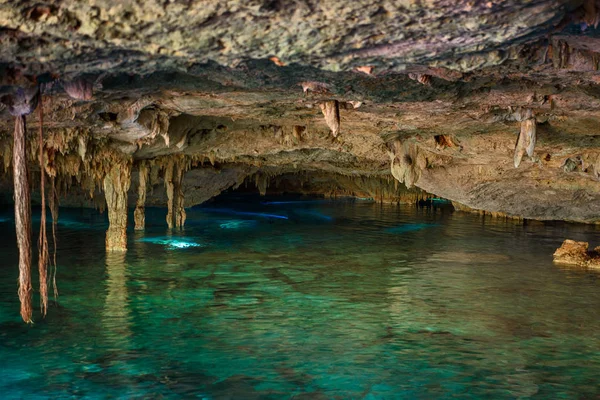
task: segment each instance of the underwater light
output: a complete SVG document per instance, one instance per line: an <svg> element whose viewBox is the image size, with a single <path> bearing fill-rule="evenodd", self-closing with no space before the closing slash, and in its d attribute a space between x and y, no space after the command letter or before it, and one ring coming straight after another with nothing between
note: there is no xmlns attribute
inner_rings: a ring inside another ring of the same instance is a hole
<svg viewBox="0 0 600 400"><path fill-rule="evenodd" d="M225 229L239 229L247 227L254 226L256 223L256 221L240 220L233 220L231 221L226 222L219 224L220 228Z"/></svg>
<svg viewBox="0 0 600 400"><path fill-rule="evenodd" d="M138 240L138 242L142 242L154 244L158 244L166 246L170 248L182 249L196 247L202 247L203 245L193 241L189 240L181 240L181 239L165 237L157 237L143 238Z"/></svg>
<svg viewBox="0 0 600 400"><path fill-rule="evenodd" d="M200 247L200 245L196 243L192 242L178 241L173 241L166 246L180 249L195 247Z"/></svg>

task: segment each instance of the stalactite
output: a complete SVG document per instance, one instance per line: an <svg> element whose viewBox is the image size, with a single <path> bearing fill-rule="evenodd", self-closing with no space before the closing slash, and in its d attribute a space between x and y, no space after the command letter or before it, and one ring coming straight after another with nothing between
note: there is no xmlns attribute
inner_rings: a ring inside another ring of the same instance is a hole
<svg viewBox="0 0 600 400"><path fill-rule="evenodd" d="M177 159L169 159L165 167L164 180L168 201L167 205L168 211L166 219L169 229L176 228L183 228L186 220L186 214L184 206L185 199L183 189L183 179L186 168L186 164L185 159L181 158Z"/></svg>
<svg viewBox="0 0 600 400"><path fill-rule="evenodd" d="M26 136L25 117L22 115L18 115L15 120L14 142L13 149L13 168L14 190L15 212L15 222L17 241L19 252L19 286L18 293L21 304L21 308L20 312L23 320L28 323L32 323L32 294L31 271L31 220L30 187L28 173L26 153Z"/></svg>
<svg viewBox="0 0 600 400"><path fill-rule="evenodd" d="M265 196L268 186L268 178L267 174L259 173L255 175L255 184L258 189L261 196Z"/></svg>
<svg viewBox="0 0 600 400"><path fill-rule="evenodd" d="M147 192L147 185L149 174L149 170L148 166L146 162L142 161L139 165L138 169L139 177L138 194L138 198L136 203L136 207L134 212L135 230L144 230L145 226L145 204Z"/></svg>
<svg viewBox="0 0 600 400"><path fill-rule="evenodd" d="M519 167L522 159L525 154L532 158L536 142L536 122L535 118L532 114L530 108L521 122L521 127L519 137L515 148L514 159L514 164L515 168Z"/></svg>
<svg viewBox="0 0 600 400"><path fill-rule="evenodd" d="M48 294L47 269L49 258L46 225L46 210L45 187L44 145L43 138L43 97L41 97L39 108L39 128L38 141L39 153L40 175L41 212L39 237L38 244L38 264L40 287L40 299L42 316L46 316L48 305Z"/></svg>
<svg viewBox="0 0 600 400"><path fill-rule="evenodd" d="M174 164L173 160L169 160L165 168L164 177L164 182L166 191L167 199L167 208L168 210L166 219L168 227L171 230L174 226L173 208L174 196L174 189L173 176Z"/></svg>
<svg viewBox="0 0 600 400"><path fill-rule="evenodd" d="M421 171L427 166L427 161L424 155L419 150L419 148L416 144L407 142L403 143L397 140L391 144L391 151L390 155L391 159L391 173L398 181L405 184L407 188L411 188L419 179L421 175Z"/></svg>
<svg viewBox="0 0 600 400"><path fill-rule="evenodd" d="M331 101L326 101L320 104L320 107L325 118L326 123L331 130L333 137L337 137L340 131L340 125L339 102L336 100L329 100Z"/></svg>
<svg viewBox="0 0 600 400"><path fill-rule="evenodd" d="M119 162L113 162L103 180L103 185L108 213L109 223L109 227L106 233L106 251L127 251L127 238L126 234L127 222L127 194L130 185L131 167L131 162Z"/></svg>
<svg viewBox="0 0 600 400"><path fill-rule="evenodd" d="M82 78L78 78L72 81L67 81L63 82L63 87L66 93L72 98L78 100L91 100L93 96L93 83L90 82Z"/></svg>
<svg viewBox="0 0 600 400"><path fill-rule="evenodd" d="M184 204L183 179L185 171L185 166L183 160L176 165L176 169L174 175L174 193L175 197L174 202L174 216L175 220L174 222L176 228L183 228L187 216L185 211Z"/></svg>

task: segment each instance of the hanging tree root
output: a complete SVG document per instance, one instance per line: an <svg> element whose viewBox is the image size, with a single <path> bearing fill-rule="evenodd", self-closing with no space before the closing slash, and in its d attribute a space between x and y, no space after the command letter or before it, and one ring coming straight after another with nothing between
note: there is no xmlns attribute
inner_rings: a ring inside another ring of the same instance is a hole
<svg viewBox="0 0 600 400"><path fill-rule="evenodd" d="M48 294L47 269L49 258L46 223L45 180L44 153L43 128L43 99L42 97L39 106L39 131L38 138L39 152L40 174L41 211L40 228L38 244L38 263L40 287L40 303L42 316L46 316L48 305Z"/></svg>
<svg viewBox="0 0 600 400"><path fill-rule="evenodd" d="M58 290L56 282L57 262L56 256L57 252L57 241L56 230L58 219L58 206L59 208L58 194L55 183L55 177L52 175L50 179L51 183L51 193L49 202L49 206L51 211L52 221L53 249L53 258L52 262L53 266L52 275L52 282L53 292L55 303L58 299Z"/></svg>
<svg viewBox="0 0 600 400"><path fill-rule="evenodd" d="M54 149L52 148L45 148L46 156L45 171L50 179L50 193L49 204L52 220L53 251L52 258L52 273L51 271L53 292L55 302L58 302L58 290L56 282L57 262L57 240L56 231L58 219L59 206L58 193L56 186L57 169L54 163L55 158Z"/></svg>
<svg viewBox="0 0 600 400"><path fill-rule="evenodd" d="M23 320L28 323L32 323L32 295L31 272L31 209L30 188L27 164L26 147L26 135L25 118L22 114L15 118L13 158L14 199L15 203L15 222L17 241L19 252L19 284L18 293L21 305L20 312Z"/></svg>

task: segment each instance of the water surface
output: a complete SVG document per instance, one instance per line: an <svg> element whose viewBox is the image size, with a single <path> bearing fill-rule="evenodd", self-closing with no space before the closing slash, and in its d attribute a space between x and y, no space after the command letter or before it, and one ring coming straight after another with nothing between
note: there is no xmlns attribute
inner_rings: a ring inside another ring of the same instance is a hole
<svg viewBox="0 0 600 400"><path fill-rule="evenodd" d="M104 254L105 216L90 211L61 210L58 265L59 305L51 307L45 320L34 314L36 325L26 326L20 320L16 291L17 255L10 209L0 215L0 248L4 272L0 278L0 390L3 398L200 398L211 399L294 398L298 399L343 398L385 399L446 398L588 398L600 395L600 275L588 271L553 266L551 255L565 237L600 243L596 227L558 223L522 223L454 213L445 208L418 208L359 202L237 196L189 210L186 230L169 232L164 228L165 209L148 209L148 230L142 234L130 232L128 254Z"/></svg>

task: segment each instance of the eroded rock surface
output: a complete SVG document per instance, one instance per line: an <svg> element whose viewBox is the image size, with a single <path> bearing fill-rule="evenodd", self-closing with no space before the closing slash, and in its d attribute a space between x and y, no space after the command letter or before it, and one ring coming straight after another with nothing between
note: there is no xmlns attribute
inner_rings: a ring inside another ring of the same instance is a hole
<svg viewBox="0 0 600 400"><path fill-rule="evenodd" d="M553 259L555 263L577 266L595 268L600 268L600 247L596 247L593 251L588 251L589 244L586 242L580 242L567 239L563 243L560 248L557 249L553 255Z"/></svg>
<svg viewBox="0 0 600 400"><path fill-rule="evenodd" d="M144 205L170 205L169 221L173 227L184 226L186 206L197 204L229 188L254 180L258 191L267 192L278 179L295 188L294 178L301 176L314 193L355 193L392 201L426 192L448 199L464 207L524 218L600 222L600 101L598 5L591 1L389 2L365 0L335 4L309 0L295 3L234 1L212 2L125 2L109 0L101 4L70 0L42 3L0 0L0 97L8 99L40 87L45 99L45 147L49 163L64 199L61 204L107 206L103 185L113 168L106 160L123 159L132 165L126 177L133 193L125 201L136 206L136 226L142 227ZM0 150L6 174L10 174L14 104L4 101L0 107ZM393 179L418 191L387 189L378 197L376 188ZM138 183L141 165L148 167L147 196ZM27 126L32 136L37 127L36 116L29 117ZM31 165L34 172L35 147L32 143Z"/></svg>

